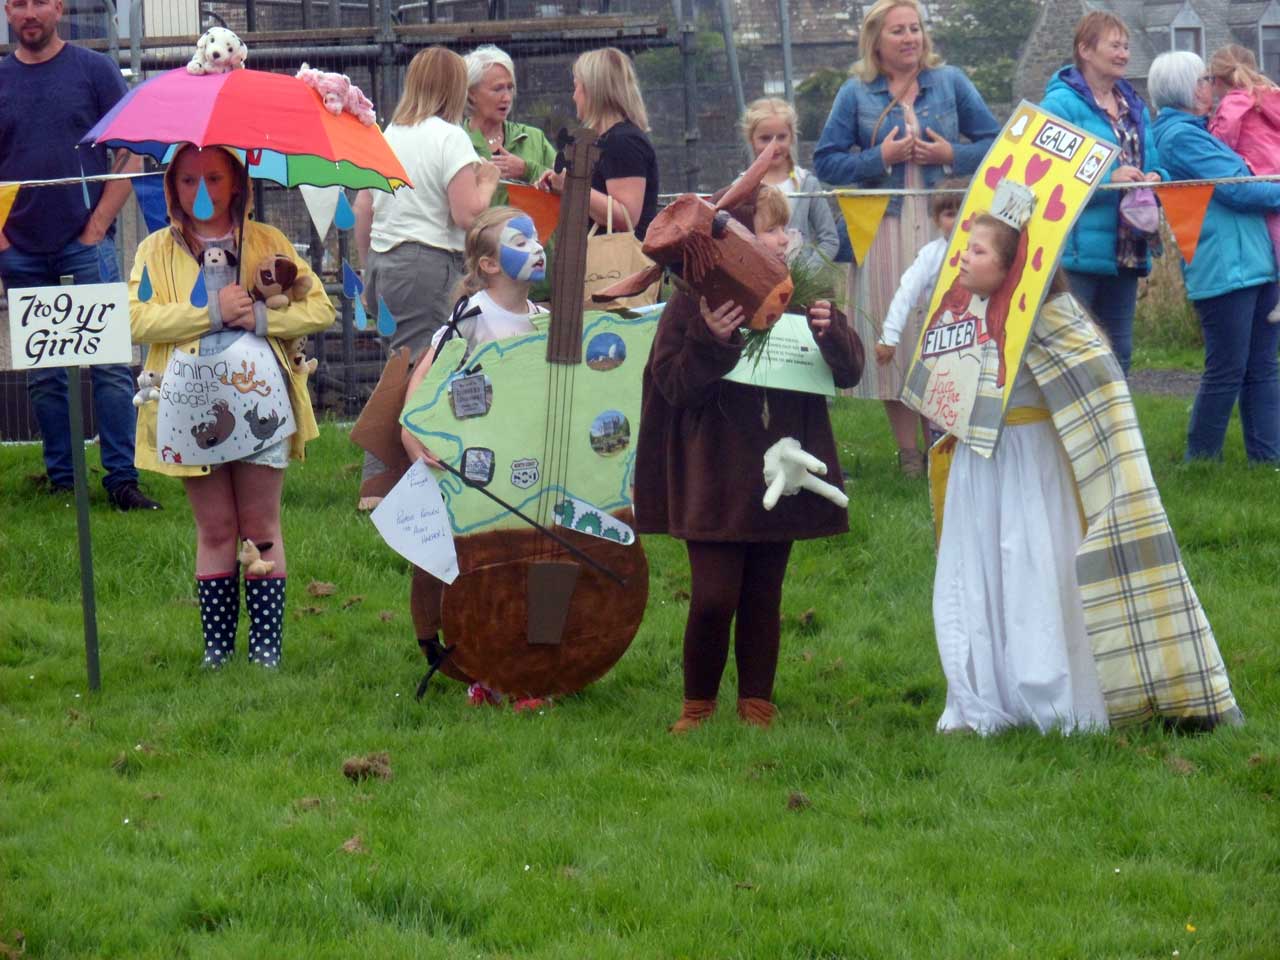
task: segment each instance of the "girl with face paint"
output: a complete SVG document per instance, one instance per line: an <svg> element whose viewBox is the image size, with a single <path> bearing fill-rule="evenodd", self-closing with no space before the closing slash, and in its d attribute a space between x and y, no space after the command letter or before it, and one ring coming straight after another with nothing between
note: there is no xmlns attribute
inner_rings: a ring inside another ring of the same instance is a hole
<svg viewBox="0 0 1280 960"><path fill-rule="evenodd" d="M467 342L466 357L483 343L534 331L531 317L542 311L529 299L530 286L546 277L546 257L531 217L516 208L498 205L481 213L468 232L465 243L465 273L456 290L457 300L450 320L434 335L431 346L414 368L404 397L407 401L424 379L440 347L455 336ZM410 595L419 644L433 669L448 652L439 639L442 583L416 567ZM405 428L399 434L410 460L424 459L430 466L438 463L432 453Z"/></svg>

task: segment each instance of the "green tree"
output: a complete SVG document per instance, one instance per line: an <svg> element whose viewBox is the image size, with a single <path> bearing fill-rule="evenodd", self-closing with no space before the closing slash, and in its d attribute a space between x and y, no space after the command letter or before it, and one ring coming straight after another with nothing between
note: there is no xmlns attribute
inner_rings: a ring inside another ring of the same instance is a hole
<svg viewBox="0 0 1280 960"><path fill-rule="evenodd" d="M1012 99L1012 87L1017 58L1030 33L1040 9L1040 0L956 0L941 21L933 24L932 33L940 52L948 62L965 70L986 101L996 103L1009 103Z"/></svg>

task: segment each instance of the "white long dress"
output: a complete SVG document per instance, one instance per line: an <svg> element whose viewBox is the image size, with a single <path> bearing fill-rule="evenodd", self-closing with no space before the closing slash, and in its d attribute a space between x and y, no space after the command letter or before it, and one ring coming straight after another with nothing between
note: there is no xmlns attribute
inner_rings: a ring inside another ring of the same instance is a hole
<svg viewBox="0 0 1280 960"><path fill-rule="evenodd" d="M1085 627L1074 562L1083 534L1071 467L1051 419L1023 425L1006 425L990 460L959 443L948 480L935 583L933 608L938 647L948 686L944 713L937 724L940 731L970 730L987 735L1009 726L1033 724L1041 731L1106 730L1108 719ZM1046 408L1045 399L1024 365L1015 383L1009 406Z"/></svg>

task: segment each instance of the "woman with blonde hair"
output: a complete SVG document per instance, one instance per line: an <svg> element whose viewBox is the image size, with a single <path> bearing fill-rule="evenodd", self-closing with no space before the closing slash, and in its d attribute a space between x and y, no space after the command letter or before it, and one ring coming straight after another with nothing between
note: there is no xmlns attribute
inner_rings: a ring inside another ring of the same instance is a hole
<svg viewBox="0 0 1280 960"><path fill-rule="evenodd" d="M616 48L608 47L582 53L573 65L574 90L573 98L579 120L599 134L600 154L593 171L590 216L600 226L608 224L611 205L615 230L627 229L628 219L638 238L643 239L648 226L656 214L659 182L656 154L647 134L649 127L646 109L629 56ZM556 192L563 190L564 174L549 171L539 183Z"/></svg>
<svg viewBox="0 0 1280 960"><path fill-rule="evenodd" d="M943 65L932 49L917 0L877 0L864 16L859 33L860 57L835 99L814 156L815 171L826 184L864 188L931 188L947 176L974 173L1000 128L971 81L956 67ZM893 196L864 264L851 267L849 316L864 343L876 343L899 279L923 246L933 238L926 196ZM924 459L916 439L921 420L899 400L912 354L901 350L890 365L869 365L855 395L883 400L897 444L900 469L910 477L924 474ZM923 312L916 308L908 320L902 337L913 344L923 324Z"/></svg>
<svg viewBox="0 0 1280 960"><path fill-rule="evenodd" d="M461 56L437 45L418 52L407 69L403 93L384 135L407 171L413 186L390 193L362 191L355 206L357 243L366 266L365 302L374 310L381 299L398 324L388 343L393 352L406 345L415 356L429 346L433 334L449 317L450 295L462 274L466 231L489 204L500 176L496 166L479 158L466 131L460 126L467 100L467 67ZM375 457L366 455L359 508L373 509L393 483Z"/></svg>
<svg viewBox="0 0 1280 960"><path fill-rule="evenodd" d="M776 145L781 148L774 154L774 161L762 180L785 196L790 212L785 226L792 239L788 254L790 260L797 260L809 269L818 270L837 253L839 239L830 204L825 198L793 195L816 193L822 189L817 176L799 166L795 159L798 120L794 106L779 98L761 98L751 103L741 119L740 128L752 161L765 150Z"/></svg>
<svg viewBox="0 0 1280 960"><path fill-rule="evenodd" d="M1218 104L1209 121L1209 131L1243 158L1255 175L1280 175L1280 87L1257 70L1256 60L1249 49L1233 44L1219 49L1211 58L1207 69ZM1267 214L1266 221L1273 249L1280 262L1280 214ZM1268 315L1270 323L1280 322L1280 306Z"/></svg>

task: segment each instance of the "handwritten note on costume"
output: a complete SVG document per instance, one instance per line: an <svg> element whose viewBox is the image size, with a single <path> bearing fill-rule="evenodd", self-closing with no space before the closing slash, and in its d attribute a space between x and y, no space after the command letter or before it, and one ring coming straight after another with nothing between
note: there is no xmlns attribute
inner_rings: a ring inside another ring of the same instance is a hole
<svg viewBox="0 0 1280 960"><path fill-rule="evenodd" d="M832 396L836 393L831 369L824 359L805 318L795 314L784 314L770 331L761 355L743 358L723 379L747 385Z"/></svg>
<svg viewBox="0 0 1280 960"><path fill-rule="evenodd" d="M455 548L448 514L436 479L425 463L419 459L408 471L372 513L371 518L376 528L390 547L416 565L446 583L452 583L459 573Z"/></svg>

